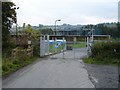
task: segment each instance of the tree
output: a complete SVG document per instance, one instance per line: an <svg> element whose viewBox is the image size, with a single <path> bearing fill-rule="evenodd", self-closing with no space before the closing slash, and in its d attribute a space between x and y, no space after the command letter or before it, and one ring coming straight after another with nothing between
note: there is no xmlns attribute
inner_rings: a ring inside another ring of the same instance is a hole
<svg viewBox="0 0 120 90"><path fill-rule="evenodd" d="M120 29L119 31L120 24L118 23L116 23L116 27L109 27L103 24L98 24L98 25L97 29L101 30L103 35L110 35L114 38L119 38L120 36ZM112 23L111 22L111 24L112 24Z"/></svg>
<svg viewBox="0 0 120 90"><path fill-rule="evenodd" d="M50 28L44 28L46 29L42 29L41 32L43 35L52 35L53 34L53 30Z"/></svg>
<svg viewBox="0 0 120 90"><path fill-rule="evenodd" d="M118 22L117 25L117 35L119 39L120 37L120 22Z"/></svg>
<svg viewBox="0 0 120 90"><path fill-rule="evenodd" d="M27 44L28 46L27 42L29 39L32 43L33 49L33 52L35 56L39 56L40 54L40 31L38 30L33 29L30 24L26 25L25 24L24 22L23 26L23 30L20 32L22 32L21 35L19 45L24 48L27 48Z"/></svg>
<svg viewBox="0 0 120 90"><path fill-rule="evenodd" d="M25 23L23 23L23 32L25 32Z"/></svg>
<svg viewBox="0 0 120 90"><path fill-rule="evenodd" d="M28 44L27 45L28 40L32 41L32 44L35 45L37 41L38 44L39 42L40 37L39 39L40 36L40 31L38 30L32 29L31 25L30 24L26 25L25 24L24 22L23 25L20 38L19 39L19 46L26 48Z"/></svg>
<svg viewBox="0 0 120 90"><path fill-rule="evenodd" d="M32 34L32 29L30 24L28 24L27 28L27 32L30 34Z"/></svg>
<svg viewBox="0 0 120 90"><path fill-rule="evenodd" d="M14 8L12 7L17 6L12 2L2 2L2 47L3 49L8 47L10 34L10 29L13 23L16 23L16 13Z"/></svg>

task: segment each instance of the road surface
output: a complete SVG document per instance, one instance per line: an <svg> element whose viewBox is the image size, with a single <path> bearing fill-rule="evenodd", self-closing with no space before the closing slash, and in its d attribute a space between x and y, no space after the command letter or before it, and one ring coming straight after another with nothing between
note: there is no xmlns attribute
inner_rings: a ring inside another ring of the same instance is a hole
<svg viewBox="0 0 120 90"><path fill-rule="evenodd" d="M90 80L88 76L87 70L84 68L84 64L83 64L82 60L78 59L72 59L73 57L70 59L55 58L51 58L47 57L48 58L43 58L41 61L41 59L36 62L21 69L11 75L5 79L3 81L3 88L94 88L94 86ZM83 57L85 52L79 52L80 57ZM66 52L69 56L70 55L68 50L68 53ZM61 54L55 54L58 56ZM55 56L54 54L53 57Z"/></svg>

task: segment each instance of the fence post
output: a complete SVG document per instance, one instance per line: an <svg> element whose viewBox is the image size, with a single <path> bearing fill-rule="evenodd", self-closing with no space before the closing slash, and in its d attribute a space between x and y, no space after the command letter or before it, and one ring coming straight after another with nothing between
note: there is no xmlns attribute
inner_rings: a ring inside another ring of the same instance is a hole
<svg viewBox="0 0 120 90"><path fill-rule="evenodd" d="M91 37L87 37L87 52L88 58L91 54L91 50L93 43L91 39Z"/></svg>

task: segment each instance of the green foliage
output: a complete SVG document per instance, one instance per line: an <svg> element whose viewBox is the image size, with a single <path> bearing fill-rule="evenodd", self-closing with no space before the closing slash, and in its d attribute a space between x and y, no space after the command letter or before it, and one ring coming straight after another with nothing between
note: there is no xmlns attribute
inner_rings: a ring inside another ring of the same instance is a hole
<svg viewBox="0 0 120 90"><path fill-rule="evenodd" d="M2 67L2 76L6 76L15 71L22 67L23 67L33 62L36 58L37 57L31 57L23 56L25 57L21 57L13 58L14 57L7 58L3 58Z"/></svg>
<svg viewBox="0 0 120 90"><path fill-rule="evenodd" d="M34 44L33 55L39 57L40 55L40 43L39 43L35 45Z"/></svg>
<svg viewBox="0 0 120 90"><path fill-rule="evenodd" d="M112 59L104 58L103 60L99 60L96 58L83 58L84 63L93 64L101 64L114 65L120 65L119 60L117 59Z"/></svg>
<svg viewBox="0 0 120 90"><path fill-rule="evenodd" d="M8 45L9 47L9 43L10 33L9 31L13 23L16 23L16 13L14 8L12 8L16 5L12 2L2 2L2 46L3 50L5 47L6 49Z"/></svg>
<svg viewBox="0 0 120 90"><path fill-rule="evenodd" d="M120 42L113 41L115 42L105 42L95 43L93 46L92 50L92 54L89 58L85 58L84 61L85 63L96 64L113 64L120 65Z"/></svg>
<svg viewBox="0 0 120 90"><path fill-rule="evenodd" d="M27 28L27 32L30 36L32 33L32 29L30 24L28 24Z"/></svg>
<svg viewBox="0 0 120 90"><path fill-rule="evenodd" d="M41 34L46 35L52 35L53 34L53 30L50 28L45 28L41 30Z"/></svg>
<svg viewBox="0 0 120 90"><path fill-rule="evenodd" d="M26 35L26 38L30 39L28 40L34 39L35 41L35 39L39 40L40 32L41 31L32 29L30 24L27 25L27 27L25 23L23 23L23 28L22 26L23 29L21 33L21 35Z"/></svg>
<svg viewBox="0 0 120 90"><path fill-rule="evenodd" d="M86 43L84 42L79 42L81 43L69 44L66 46L72 46L74 48L81 48L86 47Z"/></svg>
<svg viewBox="0 0 120 90"><path fill-rule="evenodd" d="M22 26L23 30L24 34L25 32L25 27L26 29L25 24L24 22L23 24L23 28Z"/></svg>
<svg viewBox="0 0 120 90"><path fill-rule="evenodd" d="M49 52L52 53L57 53L62 51L60 50L63 50L65 46L65 44L63 44L59 46L57 47L59 48L55 48L55 44L56 46L55 42L54 44L50 44L49 47Z"/></svg>
<svg viewBox="0 0 120 90"><path fill-rule="evenodd" d="M19 42L21 47L28 48L25 46L29 45L27 43L29 39L31 41L34 49L33 48L34 51L33 52L35 56L39 56L40 54L40 32L41 31L32 29L30 24L29 24L26 26L25 22L23 25L23 29L21 33L21 35L20 42Z"/></svg>
<svg viewBox="0 0 120 90"><path fill-rule="evenodd" d="M34 51L33 52L34 56L39 56L40 54L40 31L36 30L33 30L29 24L28 23L27 29L27 33L29 33L29 36L28 37L30 41L31 39L33 47L34 49L33 48Z"/></svg>
<svg viewBox="0 0 120 90"><path fill-rule="evenodd" d="M11 57L11 53L12 49L16 47L16 45L13 41L12 43L11 37L10 40L9 45L5 48L3 48L2 53L2 57Z"/></svg>
<svg viewBox="0 0 120 90"><path fill-rule="evenodd" d="M120 33L119 26L120 28L120 23L117 23L116 27L108 27L103 24L97 24L99 25L95 27L96 29L101 30L103 35L110 35L114 38L120 38Z"/></svg>
<svg viewBox="0 0 120 90"><path fill-rule="evenodd" d="M120 58L120 42L103 42L101 43L97 43L93 45L92 52L92 57L101 59L104 58Z"/></svg>

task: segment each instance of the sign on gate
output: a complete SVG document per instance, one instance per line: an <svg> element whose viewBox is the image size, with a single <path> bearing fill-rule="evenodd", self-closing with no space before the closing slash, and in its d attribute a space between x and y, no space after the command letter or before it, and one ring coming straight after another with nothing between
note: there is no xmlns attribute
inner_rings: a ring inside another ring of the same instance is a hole
<svg viewBox="0 0 120 90"><path fill-rule="evenodd" d="M58 38L57 37L60 39L56 39L56 42L58 47L54 49L57 50L57 53L49 57L56 59L72 59L72 60L76 59L80 59L81 57L81 55L85 54L86 56L87 52L86 47L85 48L86 42L85 41L85 37L77 36L57 36L55 37L54 35L54 38Z"/></svg>
<svg viewBox="0 0 120 90"><path fill-rule="evenodd" d="M84 47L81 48L81 46L85 45L85 41L84 37L81 37L83 38L77 36L77 37L75 36L71 38L71 36L67 37L64 37L66 36L59 38L61 37L54 37L52 41L52 39L50 40L49 41L49 36L45 37L47 36L41 36L40 39L40 57L43 57L47 55L48 56L49 54L49 57L54 58L64 59L62 58L67 59L77 59L81 58L81 55L86 52L86 48ZM72 47L72 50L69 50L65 47ZM83 39L84 41L82 41Z"/></svg>

